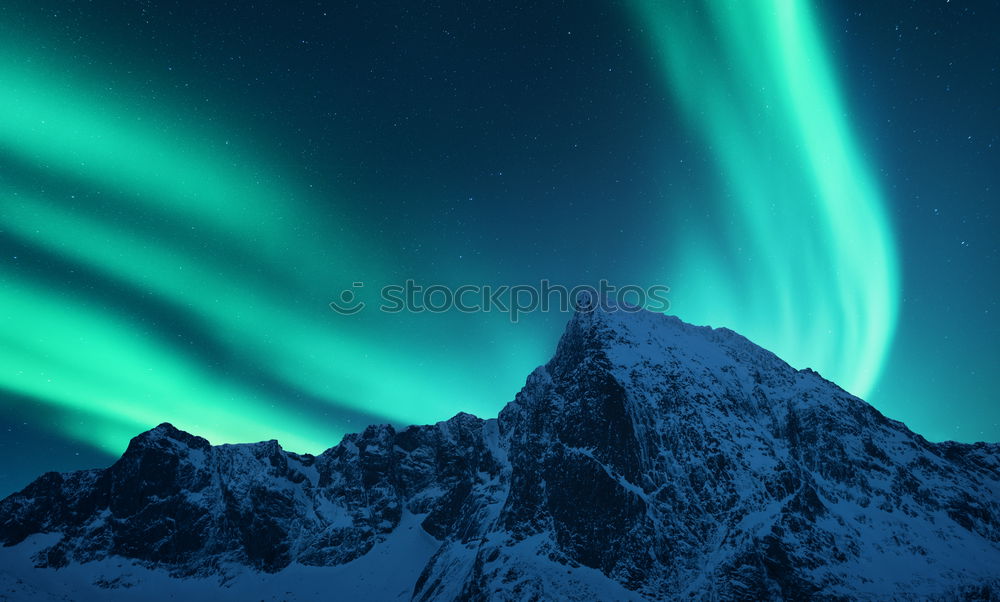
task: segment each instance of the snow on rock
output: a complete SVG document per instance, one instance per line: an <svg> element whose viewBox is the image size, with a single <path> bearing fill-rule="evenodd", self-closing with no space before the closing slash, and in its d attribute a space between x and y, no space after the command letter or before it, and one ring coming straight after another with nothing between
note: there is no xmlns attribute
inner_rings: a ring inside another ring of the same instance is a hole
<svg viewBox="0 0 1000 602"><path fill-rule="evenodd" d="M799 371L730 330L691 326L671 316L612 310L578 312L571 320L552 360L531 373L524 388L494 421L460 413L449 421L397 431L388 425L374 425L316 457L285 452L276 442L217 446L165 424L135 438L121 459L107 469L45 475L0 505L0 599L177 599L211 592L214 599L608 600L741 599L1000 599L1000 445L928 442L810 370Z"/></svg>

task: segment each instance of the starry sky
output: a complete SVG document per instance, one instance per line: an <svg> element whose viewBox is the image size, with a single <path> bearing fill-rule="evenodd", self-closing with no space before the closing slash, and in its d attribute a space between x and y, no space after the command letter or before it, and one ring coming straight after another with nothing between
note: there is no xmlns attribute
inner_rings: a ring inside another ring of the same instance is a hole
<svg viewBox="0 0 1000 602"><path fill-rule="evenodd" d="M107 465L140 432L166 420L218 443L277 438L289 450L317 453L371 422L429 423L462 411L493 417L553 350L568 313L536 311L513 323L505 313L334 313L327 304L358 281L361 300L408 278L425 285L612 284L670 287L671 312L690 322L731 327L801 368L811 367L931 440L1000 441L1000 410L994 373L1000 362L998 203L1000 112L1000 48L993 31L1000 5L958 0L812 3L806 0L608 0L469 2L192 2L11 0L0 5L0 449L0 495L19 489L41 472Z"/></svg>

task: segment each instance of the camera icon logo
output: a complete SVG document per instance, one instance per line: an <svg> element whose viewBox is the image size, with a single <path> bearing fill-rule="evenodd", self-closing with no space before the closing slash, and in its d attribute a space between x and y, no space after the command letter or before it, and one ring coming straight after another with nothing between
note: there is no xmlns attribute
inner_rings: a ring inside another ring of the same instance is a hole
<svg viewBox="0 0 1000 602"><path fill-rule="evenodd" d="M366 303L357 299L356 290L364 287L364 282L353 282L351 288L342 290L338 299L330 302L331 309L341 315L353 315L365 309Z"/></svg>

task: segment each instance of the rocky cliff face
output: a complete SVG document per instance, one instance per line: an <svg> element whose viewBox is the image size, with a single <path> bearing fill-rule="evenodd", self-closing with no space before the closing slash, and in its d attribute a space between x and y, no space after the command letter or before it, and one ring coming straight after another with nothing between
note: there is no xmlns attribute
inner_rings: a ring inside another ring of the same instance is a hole
<svg viewBox="0 0 1000 602"><path fill-rule="evenodd" d="M107 469L43 476L24 490L0 502L0 541L32 552L37 574L61 567L103 567L93 581L108 588L119 584L107 562L118 559L131 570L157 570L172 575L162 583L237 583L246 572L277 581L303 567L331 567L329 583L350 578L349 569L398 547L402 531L418 524L424 553L407 552L369 574L411 574L416 577L395 595L419 600L628 599L773 599L1000 598L1000 445L932 444L811 371L798 371L732 331L692 326L661 314L594 311L573 316L552 360L529 376L526 386L495 420L462 414L436 425L397 429L374 425L316 457L285 452L276 442L216 446L165 424L135 438L120 460ZM312 598L283 584L287 597ZM27 546L41 534L50 534L44 545Z"/></svg>

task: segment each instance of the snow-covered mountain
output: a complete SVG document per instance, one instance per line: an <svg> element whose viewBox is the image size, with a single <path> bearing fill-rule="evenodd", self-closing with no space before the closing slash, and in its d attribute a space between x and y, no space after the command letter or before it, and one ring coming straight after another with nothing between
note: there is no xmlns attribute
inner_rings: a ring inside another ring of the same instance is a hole
<svg viewBox="0 0 1000 602"><path fill-rule="evenodd" d="M799 371L730 330L696 327L657 313L596 310L574 314L551 362L531 373L523 390L492 420L464 414L431 426L371 426L316 457L286 452L275 442L218 446L164 424L133 439L124 455L108 469L45 475L0 505L0 598L51 599L497 600L1000 599L1000 445L929 442L810 370Z"/></svg>

